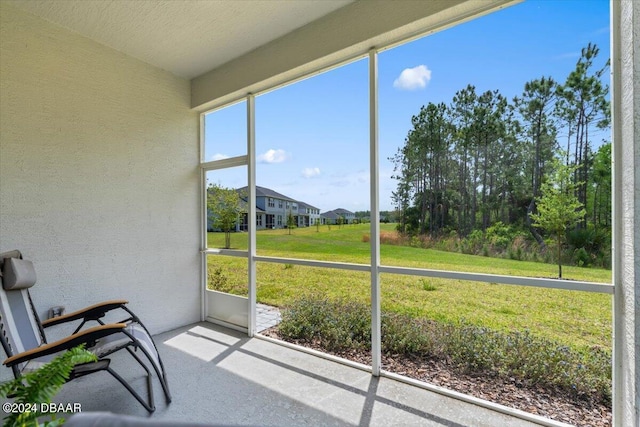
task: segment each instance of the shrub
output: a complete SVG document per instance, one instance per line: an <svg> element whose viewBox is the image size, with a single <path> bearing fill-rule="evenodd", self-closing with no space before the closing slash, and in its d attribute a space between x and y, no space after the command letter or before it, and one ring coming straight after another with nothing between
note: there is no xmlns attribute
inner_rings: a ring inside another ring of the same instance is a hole
<svg viewBox="0 0 640 427"><path fill-rule="evenodd" d="M448 324L443 328L447 331L443 336L443 344L446 349L445 356L451 364L466 373L485 374L492 376L496 376L504 372L502 368L508 355L505 346L503 333L483 327L468 324L463 321L457 324Z"/></svg>
<svg viewBox="0 0 640 427"><path fill-rule="evenodd" d="M587 267L591 265L592 264L592 260L590 256L585 249L586 248L581 247L581 248L575 250L573 256L575 265L582 267Z"/></svg>
<svg viewBox="0 0 640 427"><path fill-rule="evenodd" d="M515 236L510 227L504 224L500 220L494 224L486 229L486 238L496 250L504 250L508 247Z"/></svg>
<svg viewBox="0 0 640 427"><path fill-rule="evenodd" d="M230 288L228 285L228 278L224 273L222 267L216 267L208 266L207 283L207 289L214 290L222 292L229 292Z"/></svg>
<svg viewBox="0 0 640 427"><path fill-rule="evenodd" d="M383 351L393 354L398 354L418 356L431 356L435 354L434 341L431 334L425 332L429 327L427 322L414 321L408 322L405 316L389 313L382 313L381 322L382 346Z"/></svg>
<svg viewBox="0 0 640 427"><path fill-rule="evenodd" d="M434 248L444 251L455 252L459 251L460 247L460 240L456 233L452 231L449 236L442 239L434 244Z"/></svg>
<svg viewBox="0 0 640 427"><path fill-rule="evenodd" d="M307 342L317 342L328 351L338 352L350 349L359 349L363 350L369 348L371 343L370 334L371 317L369 307L361 303L338 301L331 301L326 298L317 296L310 296L299 300L288 309L283 312L282 321L279 325L279 331L283 338Z"/></svg>
<svg viewBox="0 0 640 427"><path fill-rule="evenodd" d="M586 251L590 253L595 253L602 249L610 239L610 236L605 231L597 230L591 227L584 229L574 229L567 231L566 238L567 236L567 243L574 248L585 248Z"/></svg>
<svg viewBox="0 0 640 427"><path fill-rule="evenodd" d="M600 266L607 266L607 257L610 257L611 249L611 238L610 231L603 229L597 229L591 227L584 229L574 229L567 232L567 243L569 247L569 254L573 255L574 263L579 266L589 266L595 263Z"/></svg>
<svg viewBox="0 0 640 427"><path fill-rule="evenodd" d="M580 352L556 342L535 336L528 331L516 332L503 332L463 322L447 323L423 319L415 319L405 315L383 312L381 316L382 348L385 353L445 361L456 371L478 375L516 379L526 385L561 390L574 398L608 404L611 400L611 354L603 349L595 348ZM339 300L332 301L322 297L302 297L283 312L283 319L278 328L283 339L320 345L327 352L342 352L352 350L369 350L371 344L370 333L370 308L364 304Z"/></svg>
<svg viewBox="0 0 640 427"><path fill-rule="evenodd" d="M401 245L405 244L405 238L401 234L397 232L381 231L380 234L380 243L383 244L397 245Z"/></svg>
<svg viewBox="0 0 640 427"><path fill-rule="evenodd" d="M466 238L461 241L461 252L468 254L478 254L484 245L485 241L484 235L481 230L473 230Z"/></svg>
<svg viewBox="0 0 640 427"><path fill-rule="evenodd" d="M482 255L486 257L489 257L489 249L487 245L488 244L483 244L482 249Z"/></svg>
<svg viewBox="0 0 640 427"><path fill-rule="evenodd" d="M525 253L529 251L532 255L536 255L536 248L530 247L528 249L527 238L521 234L517 234L513 239L511 243L510 248L515 254L515 259L522 260Z"/></svg>

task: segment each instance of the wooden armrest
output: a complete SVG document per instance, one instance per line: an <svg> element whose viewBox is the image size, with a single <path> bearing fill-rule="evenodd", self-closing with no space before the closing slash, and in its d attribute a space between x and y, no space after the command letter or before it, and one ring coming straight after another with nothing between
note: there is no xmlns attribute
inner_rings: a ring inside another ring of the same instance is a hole
<svg viewBox="0 0 640 427"><path fill-rule="evenodd" d="M47 344L15 355L5 360L3 364L10 367L19 363L25 362L36 358L55 353L75 347L81 344L91 344L101 338L112 334L121 332L127 325L123 323L116 323L97 326L87 329L52 343Z"/></svg>
<svg viewBox="0 0 640 427"><path fill-rule="evenodd" d="M103 317L107 312L127 304L128 300L109 300L67 314L42 321L41 323L44 328L55 325L81 319L88 320L95 320Z"/></svg>

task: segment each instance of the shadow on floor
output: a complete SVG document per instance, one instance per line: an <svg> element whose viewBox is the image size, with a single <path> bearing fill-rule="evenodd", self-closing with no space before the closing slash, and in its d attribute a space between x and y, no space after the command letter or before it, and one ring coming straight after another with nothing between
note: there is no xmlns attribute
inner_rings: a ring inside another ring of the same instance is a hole
<svg viewBox="0 0 640 427"><path fill-rule="evenodd" d="M203 322L158 335L155 339L167 369L173 400L168 406L164 401L159 384L155 384L156 410L151 419L197 422L208 424L254 426L387 426L404 425L457 427L478 426L530 426L534 424L390 379L373 377L370 373L282 346L259 338L251 338L230 329ZM100 373L76 380L66 386L55 401L62 403L81 403L83 411L104 411L148 417L148 413L109 375ZM142 391L145 385L141 368L116 354L111 364Z"/></svg>

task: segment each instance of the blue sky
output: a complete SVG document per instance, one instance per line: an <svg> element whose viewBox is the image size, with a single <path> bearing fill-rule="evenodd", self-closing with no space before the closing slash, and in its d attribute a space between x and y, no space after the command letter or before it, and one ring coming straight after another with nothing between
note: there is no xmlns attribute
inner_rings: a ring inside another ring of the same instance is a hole
<svg viewBox="0 0 640 427"><path fill-rule="evenodd" d="M574 67L582 49L590 42L597 44L601 51L595 64L601 67L609 56L609 0L530 0L497 12L381 52L378 71L379 107L380 210L392 210L391 193L397 186L392 178L393 165L388 159L401 147L411 126L411 117L419 112L421 106L431 102L450 103L456 91L472 83L478 93L496 89L510 99L521 93L525 82L548 75L562 82ZM339 207L355 211L369 209L368 59L364 58L343 66L256 97L257 185L264 186L327 211ZM205 161L246 154L246 104L242 102L207 115L205 122ZM246 186L246 167L208 173L209 180L229 187Z"/></svg>

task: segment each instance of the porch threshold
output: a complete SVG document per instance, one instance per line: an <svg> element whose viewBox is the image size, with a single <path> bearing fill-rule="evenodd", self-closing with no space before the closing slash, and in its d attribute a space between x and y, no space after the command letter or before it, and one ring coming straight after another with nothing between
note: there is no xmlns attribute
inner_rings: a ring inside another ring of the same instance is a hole
<svg viewBox="0 0 640 427"><path fill-rule="evenodd" d="M366 371L259 338L248 338L245 334L206 322L201 322L157 335L155 339L167 370L173 401L169 406L163 400L159 384L154 380L157 411L150 418L165 421L184 421L223 425L254 426L321 426L387 426L404 425L460 427L477 426L534 426L538 424L485 408L387 377L374 377ZM80 403L83 411L103 411L148 417L148 413L108 374L99 373L75 380L65 386L56 399L57 403ZM112 366L133 383L134 388L144 390L145 382L140 367L130 362L124 353L113 357Z"/></svg>

